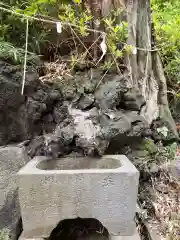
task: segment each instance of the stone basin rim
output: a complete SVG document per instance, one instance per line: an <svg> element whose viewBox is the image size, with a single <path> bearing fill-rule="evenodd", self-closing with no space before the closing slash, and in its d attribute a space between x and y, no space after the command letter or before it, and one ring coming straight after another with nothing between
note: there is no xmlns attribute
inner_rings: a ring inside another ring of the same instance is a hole
<svg viewBox="0 0 180 240"><path fill-rule="evenodd" d="M48 157L42 156L38 156L34 157L31 161L22 168L20 170L18 173L18 175L24 175L24 174L28 175L28 173L31 174L50 174L48 175L57 174L74 174L93 173L115 173L122 172L130 174L138 171L128 158L124 155L105 155L101 158L107 159L108 158L116 160L116 162L119 161L119 167L113 168L101 168L81 169L60 169L46 170L40 169L39 170L38 165L45 161L49 161L53 160ZM67 158L65 157L61 158L63 159L59 158L56 160L61 160ZM84 157L76 157L76 159L81 158L81 159Z"/></svg>

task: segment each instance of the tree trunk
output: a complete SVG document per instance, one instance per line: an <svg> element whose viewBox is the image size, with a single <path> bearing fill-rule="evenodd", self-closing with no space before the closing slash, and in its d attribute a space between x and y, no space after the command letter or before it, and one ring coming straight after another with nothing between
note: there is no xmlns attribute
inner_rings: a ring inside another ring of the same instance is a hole
<svg viewBox="0 0 180 240"><path fill-rule="evenodd" d="M167 90L166 79L164 74L159 52L155 50L153 38L152 33L152 22L151 15L150 0L99 0L102 1L102 13L106 15L110 8L109 6L115 9L123 7L127 22L129 27L128 36L128 44L133 46L138 50L132 54L126 57L125 61L127 66L128 72L130 76L128 84L133 87L138 88L145 99L145 104L141 110L140 115L145 117L149 124L150 124L155 120L159 118L163 120L168 125L169 129L177 136L176 127L173 120L169 109L167 97Z"/></svg>

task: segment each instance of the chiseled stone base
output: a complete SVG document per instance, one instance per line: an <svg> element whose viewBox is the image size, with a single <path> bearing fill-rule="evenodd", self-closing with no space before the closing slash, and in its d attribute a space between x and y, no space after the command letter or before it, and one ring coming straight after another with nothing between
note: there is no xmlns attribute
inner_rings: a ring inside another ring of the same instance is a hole
<svg viewBox="0 0 180 240"><path fill-rule="evenodd" d="M136 230L134 234L131 236L110 236L109 240L140 240L140 237L138 231Z"/></svg>
<svg viewBox="0 0 180 240"><path fill-rule="evenodd" d="M22 233L18 240L44 240L44 238L35 238L37 237L33 238L28 238L24 237L23 231Z"/></svg>
<svg viewBox="0 0 180 240"><path fill-rule="evenodd" d="M136 205L139 177L139 173L132 163L128 160L126 156L120 155L112 155L96 159L90 159L85 157L77 158L72 158L50 159L43 157L36 157L32 160L23 168L18 172L19 180L19 195L23 225L24 236L27 238L32 238L35 236L39 238L48 237L54 228L62 221L66 219L73 219L80 218L85 219L92 218L97 220L108 230L109 234L123 235L127 236L133 234L135 226L134 217L136 209Z"/></svg>
<svg viewBox="0 0 180 240"><path fill-rule="evenodd" d="M131 236L111 236L110 235L109 240L140 240L140 237L138 231L136 230L134 234ZM19 240L45 240L42 238L26 238L23 236L23 232L22 234L19 238ZM97 237L93 239L95 240L103 240L102 237L98 238ZM90 240L93 240L91 236ZM107 240L105 237L104 240ZM86 240L88 239L87 237Z"/></svg>

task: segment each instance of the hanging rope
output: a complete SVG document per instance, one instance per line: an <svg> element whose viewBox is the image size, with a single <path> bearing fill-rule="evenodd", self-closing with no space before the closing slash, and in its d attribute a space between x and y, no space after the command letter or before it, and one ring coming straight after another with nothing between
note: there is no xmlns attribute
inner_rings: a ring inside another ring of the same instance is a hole
<svg viewBox="0 0 180 240"><path fill-rule="evenodd" d="M24 18L31 20L38 21L51 24L56 24L60 21L56 19L51 18L53 19L52 20L46 19L44 18L48 16L45 16L41 15L42 17L26 16L25 14L19 13L16 11L10 9L10 5L8 9L1 6L5 5L0 2L0 10L7 12L20 17L20 18ZM156 48L154 49L146 49L135 46L133 46L136 50L148 52L155 52L160 50ZM74 27L79 29L80 27L80 26L73 24L71 24L67 22L61 22L62 26L63 25ZM103 31L87 28L87 31L92 32L94 32L106 35L107 34ZM120 41L119 42L126 46L127 44L127 43Z"/></svg>
<svg viewBox="0 0 180 240"><path fill-rule="evenodd" d="M24 66L23 70L24 68L22 83L22 88L21 93L23 96L24 92L25 81L26 75L27 61L27 57L28 43L29 28L29 21L27 17L26 19L26 40L25 51L24 62Z"/></svg>

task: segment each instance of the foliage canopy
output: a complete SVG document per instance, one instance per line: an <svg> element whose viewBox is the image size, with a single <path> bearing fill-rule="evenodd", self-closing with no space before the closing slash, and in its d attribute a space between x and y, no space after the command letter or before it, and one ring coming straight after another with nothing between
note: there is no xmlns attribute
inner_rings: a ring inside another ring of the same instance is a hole
<svg viewBox="0 0 180 240"><path fill-rule="evenodd" d="M165 71L168 78L168 82L171 86L180 82L180 74L179 70L180 58L180 0L152 0L153 19L156 32L157 44L160 50ZM19 9L28 15L45 15L59 19L64 22L68 22L79 26L78 34L82 37L85 37L89 34L87 29L93 18L88 8L86 11L82 10L82 0L72 0L74 1L66 0L29 0L25 2L22 0L4 0L3 3L15 9ZM4 56L4 51L2 52L4 42L6 49L11 43L14 47L10 54L22 62L21 55L19 53L20 59L16 56L16 52L22 53L20 48L24 48L25 42L25 24L24 19L20 19L13 15L5 13L0 15L0 47L0 56ZM53 30L41 23L37 23L31 22L29 30L29 41L28 48L29 52L33 52L41 56L43 50L48 44L52 42L53 36ZM114 25L115 18L112 16L103 20L105 24L108 35L108 44L111 51L116 58L122 57L123 51L120 51L117 47L118 41L124 41L127 36L127 24L123 21L121 25ZM108 61L104 64L111 65L111 61ZM74 56L73 59L78 58Z"/></svg>
<svg viewBox="0 0 180 240"><path fill-rule="evenodd" d="M180 81L180 73L179 69L180 59L180 1L178 0L152 0L153 18L155 25L157 40L161 53L163 62L165 69L165 71L169 81L171 81L175 83L179 83Z"/></svg>

